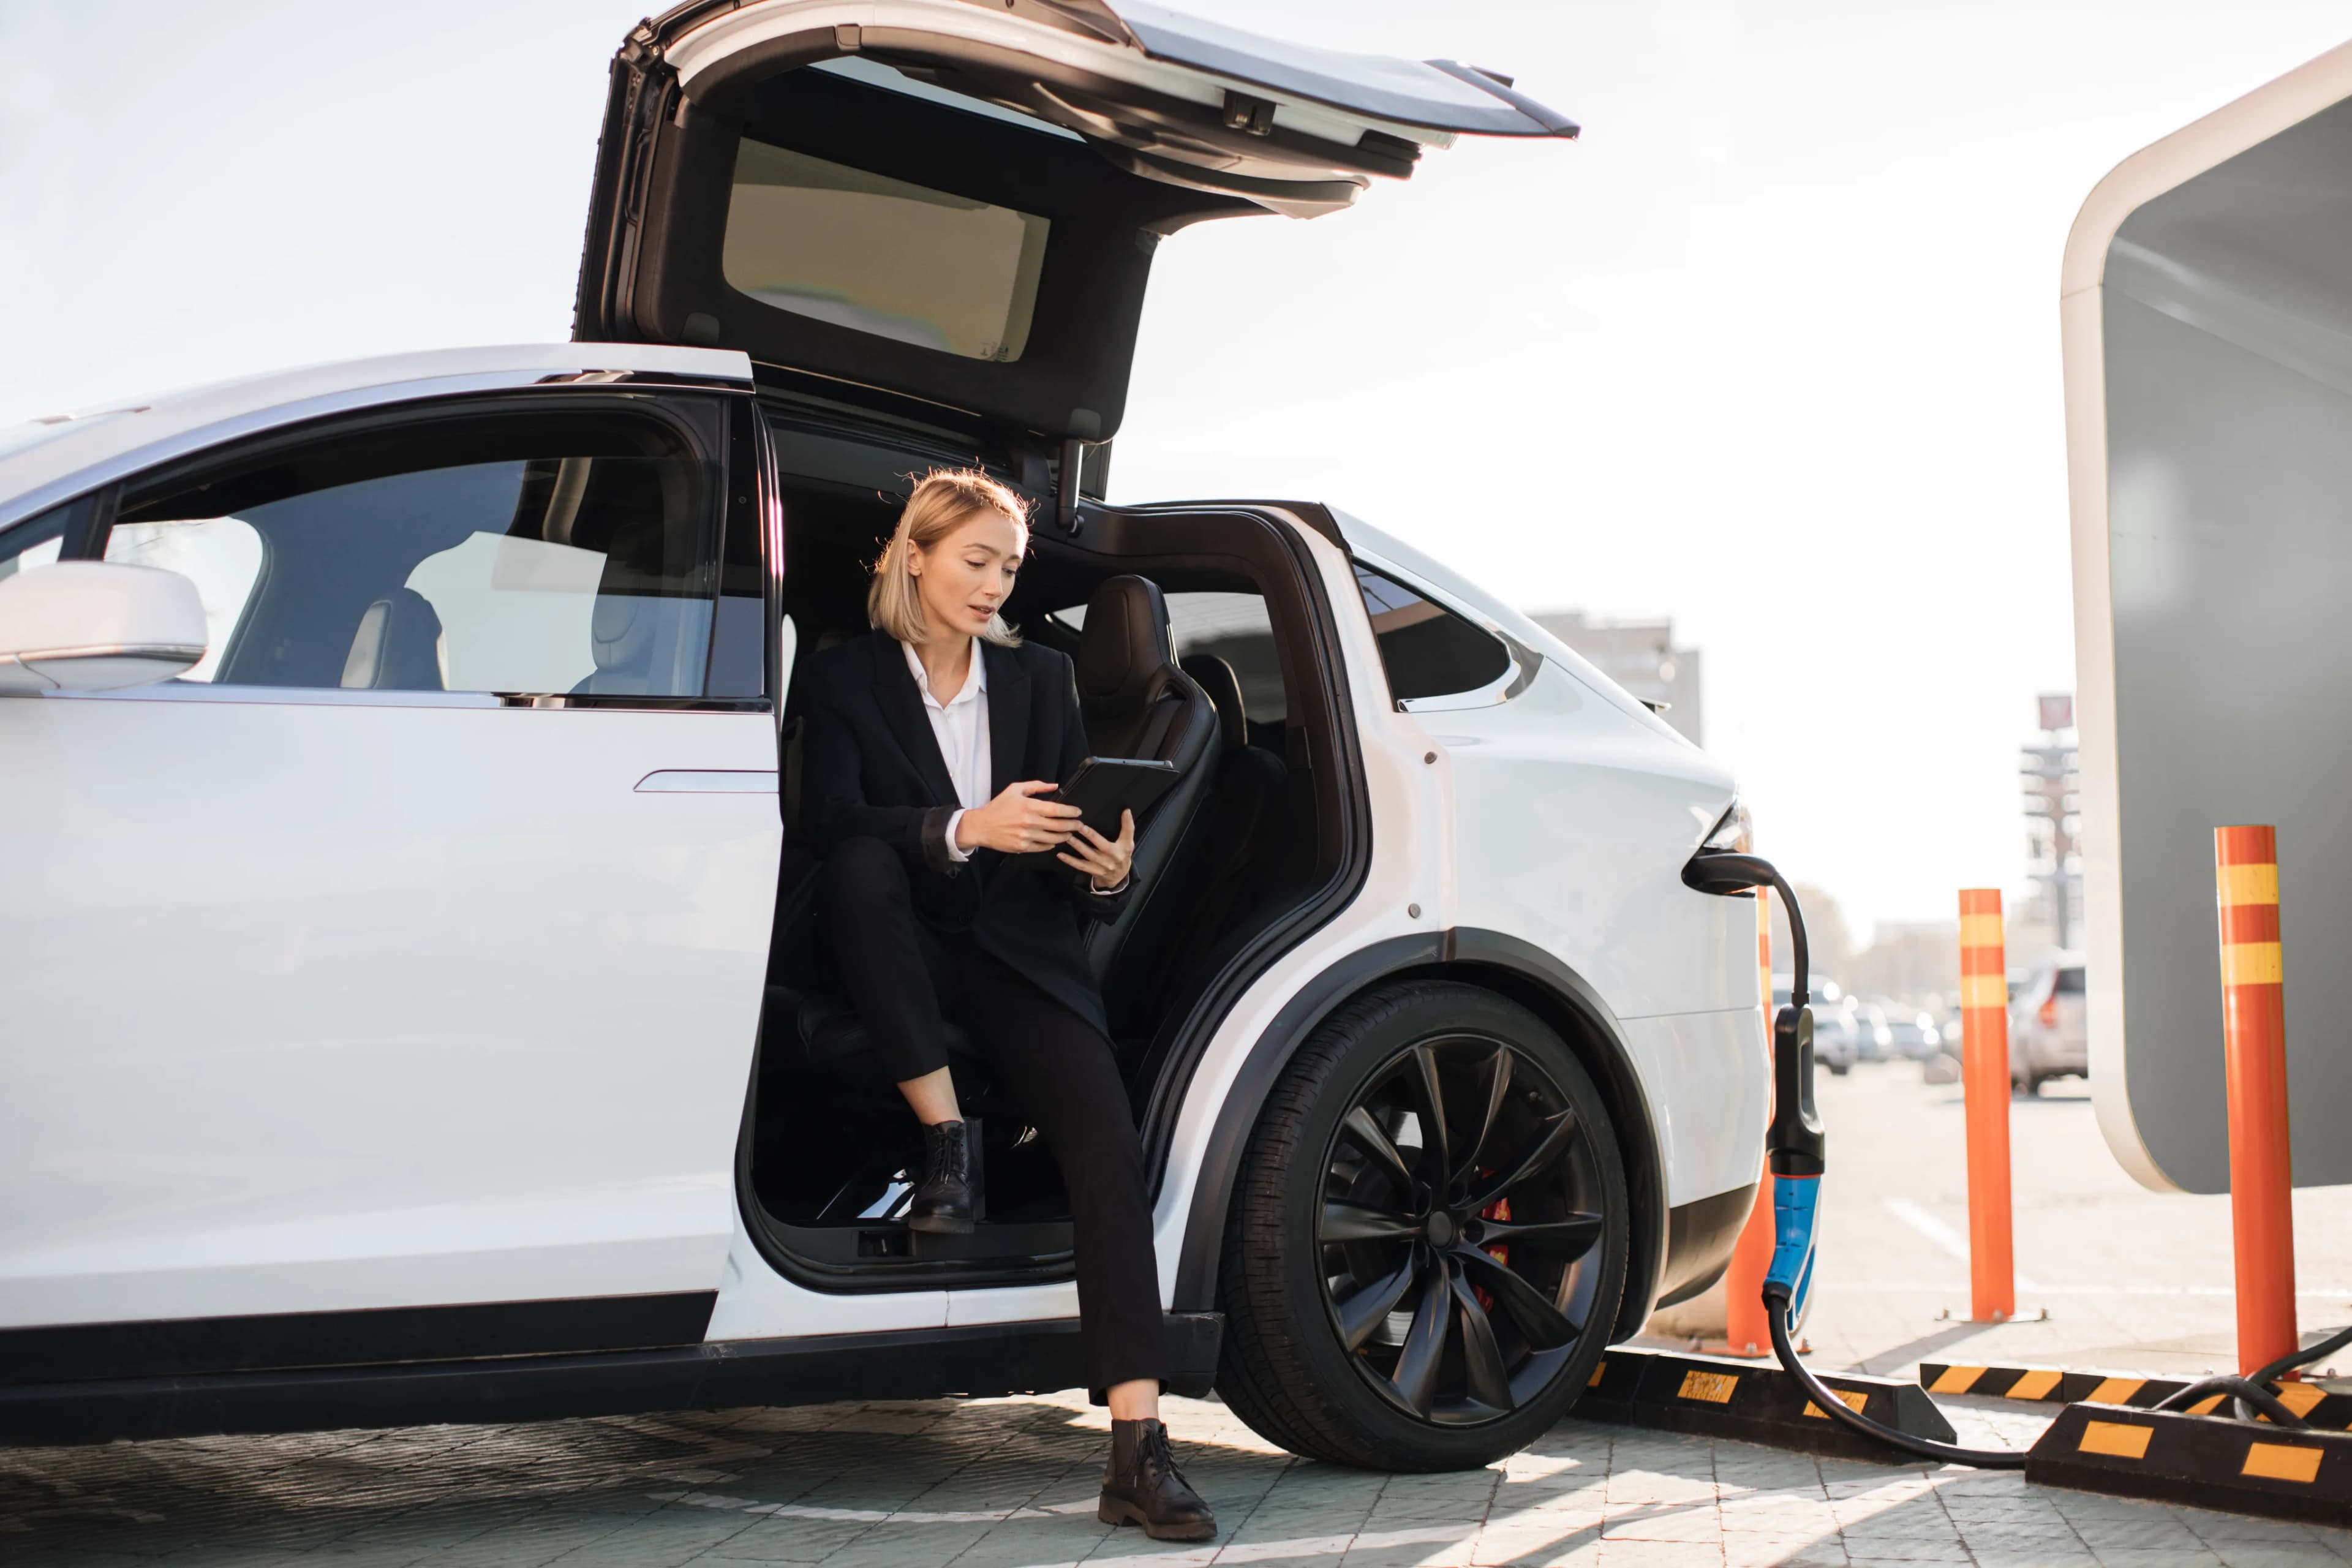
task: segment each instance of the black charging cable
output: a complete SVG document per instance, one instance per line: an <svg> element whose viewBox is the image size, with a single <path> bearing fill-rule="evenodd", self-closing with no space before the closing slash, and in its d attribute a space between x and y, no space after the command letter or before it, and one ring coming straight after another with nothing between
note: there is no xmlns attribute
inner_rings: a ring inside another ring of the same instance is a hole
<svg viewBox="0 0 2352 1568"><path fill-rule="evenodd" d="M1769 1163L1774 1177L1819 1177L1825 1169L1825 1141L1812 1101L1809 995L1809 946L1801 904L1784 878L1768 860L1745 853L1703 852L1686 865L1683 880L1698 890L1731 894L1767 885L1781 897L1789 921L1792 951L1791 997L1774 1020L1775 1111L1767 1140ZM1801 1361L1791 1340L1790 1325L1797 1282L1769 1276L1762 1291L1774 1352L1784 1369L1801 1384L1824 1415L1865 1436L1919 1457L1982 1468L2020 1468L2025 1463L2025 1451L1977 1449L1914 1436L1886 1426L1854 1410Z"/></svg>
<svg viewBox="0 0 2352 1568"><path fill-rule="evenodd" d="M1819 1176L1824 1168L1824 1138L1812 1105L1808 945L1801 906L1786 880L1769 862L1748 853L1702 851L1686 865L1682 879L1696 889L1720 894L1740 893L1769 885L1784 901L1793 948L1790 1005L1780 1010L1774 1026L1776 1108L1767 1142L1770 1168L1776 1176ZM1978 1449L1906 1434L1855 1411L1800 1359L1789 1328L1796 1290L1790 1282L1769 1277L1762 1290L1775 1355L1825 1415L1855 1431L1916 1456L1983 1468L2021 1468L2027 1451ZM2194 1383L2152 1407L2160 1411L2181 1411L2216 1394L2231 1395L2239 1419L2252 1420L2256 1411L2282 1428L2308 1429L2270 1387L2288 1372L2352 1345L2352 1327L2276 1360L2246 1377L2215 1376Z"/></svg>
<svg viewBox="0 0 2352 1568"><path fill-rule="evenodd" d="M2223 1375L2200 1380L2167 1397L2152 1408L2163 1411L2185 1411L2213 1394L2231 1394L2239 1419L2252 1420L2252 1411L2259 1411L2275 1425L2307 1430L2308 1425L2284 1405L2273 1386L2288 1372L2305 1365L2352 1344L2352 1328L2345 1329L2308 1348L2281 1357L2244 1377Z"/></svg>

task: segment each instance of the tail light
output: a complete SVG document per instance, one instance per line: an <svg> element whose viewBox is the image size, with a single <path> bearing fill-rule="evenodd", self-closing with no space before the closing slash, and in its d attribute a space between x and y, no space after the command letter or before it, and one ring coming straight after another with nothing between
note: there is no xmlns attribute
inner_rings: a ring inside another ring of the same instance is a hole
<svg viewBox="0 0 2352 1568"><path fill-rule="evenodd" d="M2036 1018L2044 1028L2056 1029L2058 1021L2055 998L2054 994L2043 1001L2036 1010Z"/></svg>

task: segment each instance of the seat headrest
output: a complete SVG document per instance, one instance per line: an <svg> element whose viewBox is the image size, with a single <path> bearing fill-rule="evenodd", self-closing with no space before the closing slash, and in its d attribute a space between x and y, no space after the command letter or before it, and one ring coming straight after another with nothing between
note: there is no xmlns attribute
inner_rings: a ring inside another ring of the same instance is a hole
<svg viewBox="0 0 2352 1568"><path fill-rule="evenodd" d="M1117 713L1144 702L1157 677L1176 664L1169 615L1161 589L1148 579L1130 574L1113 577L1097 586L1088 602L1075 667L1083 710L1089 715Z"/></svg>
<svg viewBox="0 0 2352 1568"><path fill-rule="evenodd" d="M444 627L431 603L416 591L404 586L392 589L368 605L356 626L339 683L342 689L369 689L442 690L441 644Z"/></svg>
<svg viewBox="0 0 2352 1568"><path fill-rule="evenodd" d="M1230 749L1247 744L1246 714L1237 673L1227 660L1216 655L1198 654L1181 659L1180 668L1201 687L1215 709L1224 747Z"/></svg>

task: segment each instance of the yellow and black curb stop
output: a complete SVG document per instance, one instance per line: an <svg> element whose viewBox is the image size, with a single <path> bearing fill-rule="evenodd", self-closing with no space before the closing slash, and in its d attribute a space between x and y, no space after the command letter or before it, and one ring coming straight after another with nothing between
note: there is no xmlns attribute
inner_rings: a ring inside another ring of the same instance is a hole
<svg viewBox="0 0 2352 1568"><path fill-rule="evenodd" d="M2223 1510L2337 1524L2352 1523L2352 1433L2293 1429L2117 1405L2074 1404L2060 1411L2029 1454L2024 1474L2028 1482Z"/></svg>
<svg viewBox="0 0 2352 1568"><path fill-rule="evenodd" d="M1918 1369L1918 1383L1930 1395L1987 1397L2050 1404L2093 1403L2149 1409L2189 1385L2186 1380L2057 1369L1923 1363ZM2312 1426L2337 1431L2352 1428L2352 1393L2342 1382L2289 1381L2280 1384L2278 1398L2297 1416ZM2190 1414L2212 1414L2228 1397L2217 1394L2197 1403Z"/></svg>
<svg viewBox="0 0 2352 1568"><path fill-rule="evenodd" d="M1612 1348L1601 1363L1571 1413L1577 1416L1701 1436L1727 1437L1775 1447L1888 1464L1916 1464L1918 1460L1851 1430L1822 1412L1792 1376L1774 1364ZM1916 1436L1949 1443L1955 1440L1953 1429L1916 1382L1854 1374L1825 1373L1822 1379L1853 1408L1880 1423Z"/></svg>

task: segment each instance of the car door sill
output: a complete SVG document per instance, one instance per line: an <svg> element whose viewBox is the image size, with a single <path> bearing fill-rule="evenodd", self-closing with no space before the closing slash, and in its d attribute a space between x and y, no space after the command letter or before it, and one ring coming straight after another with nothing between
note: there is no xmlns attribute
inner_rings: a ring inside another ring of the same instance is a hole
<svg viewBox="0 0 2352 1568"><path fill-rule="evenodd" d="M499 1424L643 1412L1050 1392L1085 1386L1078 1322L1061 1320L719 1342L657 1350L387 1366L24 1384L0 1390L0 1445L58 1444L450 1423ZM1174 1394L1204 1394L1214 1378L1223 1321L1220 1313L1175 1313L1165 1316L1166 1385Z"/></svg>

